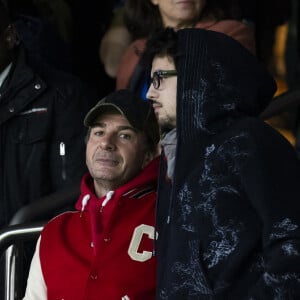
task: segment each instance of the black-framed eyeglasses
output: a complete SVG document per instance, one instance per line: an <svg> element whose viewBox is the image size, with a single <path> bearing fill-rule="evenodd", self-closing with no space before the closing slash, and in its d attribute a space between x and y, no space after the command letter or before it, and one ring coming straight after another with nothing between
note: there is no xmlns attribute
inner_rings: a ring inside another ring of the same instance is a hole
<svg viewBox="0 0 300 300"><path fill-rule="evenodd" d="M150 80L150 84L153 84L153 86L156 90L157 89L161 86L160 85L162 79L174 76L177 76L177 71L175 70L158 70L154 72Z"/></svg>

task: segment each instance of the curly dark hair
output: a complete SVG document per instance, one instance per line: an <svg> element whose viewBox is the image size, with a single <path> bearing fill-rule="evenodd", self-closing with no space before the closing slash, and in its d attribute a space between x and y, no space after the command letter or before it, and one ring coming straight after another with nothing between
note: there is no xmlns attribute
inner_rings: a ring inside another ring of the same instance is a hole
<svg viewBox="0 0 300 300"><path fill-rule="evenodd" d="M155 56L160 56L162 57L167 56L173 59L176 67L180 54L177 49L177 32L173 29L168 27L164 28L158 29L151 35L147 41L145 50L141 54L139 63L142 67L148 71L151 71L152 62Z"/></svg>

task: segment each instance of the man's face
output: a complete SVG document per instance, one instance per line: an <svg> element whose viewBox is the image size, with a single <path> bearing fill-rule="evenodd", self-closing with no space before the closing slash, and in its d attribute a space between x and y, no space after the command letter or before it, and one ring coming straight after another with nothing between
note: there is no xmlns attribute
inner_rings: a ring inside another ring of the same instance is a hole
<svg viewBox="0 0 300 300"><path fill-rule="evenodd" d="M95 124L91 130L87 143L86 152L86 163L90 173L94 179L97 190L97 185L109 187L111 190L125 183L137 175L140 171L149 161L149 154L146 150L146 144L144 134L135 130L129 123L126 118L119 114L115 113L107 113L97 118Z"/></svg>
<svg viewBox="0 0 300 300"><path fill-rule="evenodd" d="M166 126L167 127L172 128L176 127L176 106L177 84L177 76L169 76L171 77L161 78L159 87L157 89L151 84L148 90L147 94L147 98L153 101L153 107L159 123L162 127ZM175 70L175 65L173 59L167 56L161 57L156 56L152 63L151 76L152 78L154 73L160 70L167 71Z"/></svg>

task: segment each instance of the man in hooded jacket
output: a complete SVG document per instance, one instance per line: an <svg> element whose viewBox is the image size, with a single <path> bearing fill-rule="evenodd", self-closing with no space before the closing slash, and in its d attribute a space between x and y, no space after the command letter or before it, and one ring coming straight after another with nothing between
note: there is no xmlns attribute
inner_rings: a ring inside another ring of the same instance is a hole
<svg viewBox="0 0 300 300"><path fill-rule="evenodd" d="M151 83L146 97L151 100L159 122L166 134L162 142L163 149L158 190L157 221L158 238L157 243L158 267L157 278L157 299L300 299L300 164L294 149L282 136L257 117L271 99L276 89L274 81L253 55L232 39L220 33L196 29L183 29L176 33L169 28L149 40L141 62L151 69Z"/></svg>

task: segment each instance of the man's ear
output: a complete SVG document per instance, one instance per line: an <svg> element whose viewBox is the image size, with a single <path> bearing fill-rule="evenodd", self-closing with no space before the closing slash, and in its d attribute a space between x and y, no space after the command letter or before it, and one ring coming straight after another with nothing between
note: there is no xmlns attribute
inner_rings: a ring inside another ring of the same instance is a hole
<svg viewBox="0 0 300 300"><path fill-rule="evenodd" d="M159 144L155 147L157 148L153 151L149 151L149 149L145 155L144 160L142 165L142 169L152 160L156 157L161 154L161 145Z"/></svg>
<svg viewBox="0 0 300 300"><path fill-rule="evenodd" d="M142 169L144 169L147 164L155 157L154 153L153 153L149 151L147 151L144 157L143 163L142 165Z"/></svg>

